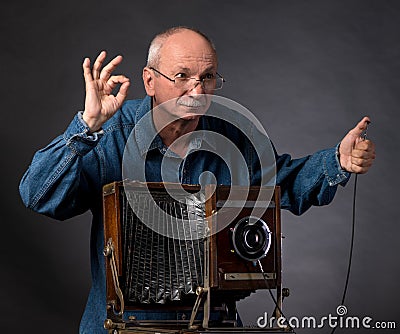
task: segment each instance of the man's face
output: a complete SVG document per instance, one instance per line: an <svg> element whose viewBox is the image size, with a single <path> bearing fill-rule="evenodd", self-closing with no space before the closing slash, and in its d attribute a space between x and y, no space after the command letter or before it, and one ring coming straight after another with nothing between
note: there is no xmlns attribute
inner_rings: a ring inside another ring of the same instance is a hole
<svg viewBox="0 0 400 334"><path fill-rule="evenodd" d="M189 30L184 30L169 37L164 43L160 52L160 61L157 70L172 79L185 78L194 78L198 80L215 76L217 71L217 59L214 51L207 41L201 36L194 32ZM188 80L184 87L180 87L163 76L152 71L154 83L153 106L154 108L164 103L161 108L171 117L184 119L188 120L197 118L206 112L211 102L211 97L203 94L213 94L213 89L204 89L200 81L192 80Z"/></svg>

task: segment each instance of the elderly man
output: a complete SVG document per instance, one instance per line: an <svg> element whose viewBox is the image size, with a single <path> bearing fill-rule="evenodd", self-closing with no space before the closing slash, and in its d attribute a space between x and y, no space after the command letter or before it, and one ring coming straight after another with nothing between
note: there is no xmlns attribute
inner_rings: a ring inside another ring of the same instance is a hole
<svg viewBox="0 0 400 334"><path fill-rule="evenodd" d="M139 153L146 151L146 181L162 181L161 164L169 148L176 157L186 158L179 163L184 166L174 171L181 183L198 184L200 175L207 170L213 173L218 184L228 184L232 181L222 161L216 161L215 157L199 150L191 151L190 140L176 141L198 129L217 132L230 137L245 155L247 142L240 133L232 135L230 127L220 120L205 121L205 114L210 105L210 95L222 86L223 80L217 71L217 54L211 41L201 32L184 27L176 27L157 35L150 45L147 65L143 70L143 80L147 95L144 99L124 102L130 82L126 76L112 74L123 58L119 55L103 68L106 52L101 52L92 67L88 58L83 61L83 69L86 86L85 110L77 114L64 133L55 139L45 148L36 153L29 168L21 181L20 192L26 206L40 213L63 220L90 210L93 215L91 238L92 285L87 304L80 326L80 333L104 333L103 325L106 315L105 280L103 250L103 239L101 197L102 185L122 179L122 161L125 145L136 124L146 115L152 115L151 120L157 136L151 146L143 147L139 131L134 138ZM325 205L331 201L339 184L345 185L351 173L366 173L375 159L374 144L359 137L369 121L366 116L345 136L337 147L320 151L304 158L292 160L289 155L275 155L277 173L275 182L282 187L282 207L300 215L312 205ZM253 155L246 153L245 161L249 166L249 184L260 184L259 165L253 163ZM176 318L177 314L161 315L155 312L135 314L140 319ZM168 101L172 101L172 107L161 107ZM120 87L116 95L111 94L118 84ZM153 108L158 108L156 113L150 114Z"/></svg>

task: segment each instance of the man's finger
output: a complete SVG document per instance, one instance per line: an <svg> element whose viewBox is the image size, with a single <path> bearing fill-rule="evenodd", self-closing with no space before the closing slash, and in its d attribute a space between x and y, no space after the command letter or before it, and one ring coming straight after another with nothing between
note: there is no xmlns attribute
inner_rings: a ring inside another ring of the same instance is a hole
<svg viewBox="0 0 400 334"><path fill-rule="evenodd" d="M129 78L123 75L116 75L112 76L108 79L107 84L112 85L123 84L125 82L129 81Z"/></svg>
<svg viewBox="0 0 400 334"><path fill-rule="evenodd" d="M125 81L121 86L116 96L116 98L119 104L122 105L122 104L125 99L127 95L130 84L130 82L129 81Z"/></svg>
<svg viewBox="0 0 400 334"><path fill-rule="evenodd" d="M100 73L102 65L106 57L106 52L104 51L102 51L96 59L96 60L93 66L93 72L92 70L93 75L93 79L95 80L99 78Z"/></svg>
<svg viewBox="0 0 400 334"><path fill-rule="evenodd" d="M352 156L351 161L352 164L355 165L364 167L367 166L371 166L374 160L374 158L372 157L362 157Z"/></svg>
<svg viewBox="0 0 400 334"><path fill-rule="evenodd" d="M360 137L362 134L367 128L369 123L371 122L369 117L364 117L350 132L353 136L358 137Z"/></svg>
<svg viewBox="0 0 400 334"><path fill-rule="evenodd" d="M112 94L111 93L117 86L117 85L121 84L121 85L127 82L129 82L129 78L128 78L123 75L119 75L117 76L113 76L108 79L107 84L107 90L108 94Z"/></svg>
<svg viewBox="0 0 400 334"><path fill-rule="evenodd" d="M83 71L85 82L88 83L92 81L93 81L93 79L90 67L90 60L89 58L85 58L82 67L83 67Z"/></svg>
<svg viewBox="0 0 400 334"><path fill-rule="evenodd" d="M373 159L375 157L375 153L372 151L356 150L356 149L352 151L352 157L356 158L367 159Z"/></svg>
<svg viewBox="0 0 400 334"><path fill-rule="evenodd" d="M352 172L358 174L363 174L367 173L370 167L369 166L367 167L362 167L354 165L352 167Z"/></svg>
<svg viewBox="0 0 400 334"><path fill-rule="evenodd" d="M361 141L356 144L354 148L356 149L365 150L369 150L375 147L374 146L374 145L370 140L366 139L366 140Z"/></svg>
<svg viewBox="0 0 400 334"><path fill-rule="evenodd" d="M122 62L123 58L121 55L118 55L105 66L101 71L100 75L100 79L104 80L108 80L117 66Z"/></svg>

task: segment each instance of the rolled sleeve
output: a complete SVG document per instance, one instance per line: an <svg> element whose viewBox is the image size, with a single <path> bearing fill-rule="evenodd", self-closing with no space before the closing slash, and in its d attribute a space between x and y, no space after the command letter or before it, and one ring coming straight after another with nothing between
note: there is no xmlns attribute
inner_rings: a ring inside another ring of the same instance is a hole
<svg viewBox="0 0 400 334"><path fill-rule="evenodd" d="M91 133L89 128L83 119L83 112L79 111L66 130L63 136L67 146L74 152L78 155L83 156L85 155L95 147L105 132L102 129L96 132Z"/></svg>
<svg viewBox="0 0 400 334"><path fill-rule="evenodd" d="M325 155L323 161L323 170L329 185L334 186L339 184L344 186L348 181L350 177L350 173L341 168L338 155L338 150L340 143L334 148L326 150Z"/></svg>

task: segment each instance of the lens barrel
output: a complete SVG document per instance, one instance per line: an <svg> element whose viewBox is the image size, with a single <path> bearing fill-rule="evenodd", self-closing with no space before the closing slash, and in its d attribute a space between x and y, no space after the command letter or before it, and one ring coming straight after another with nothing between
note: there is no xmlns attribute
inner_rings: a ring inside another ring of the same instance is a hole
<svg viewBox="0 0 400 334"><path fill-rule="evenodd" d="M267 223L263 220L256 217L248 216L239 220L234 227L232 234L232 241L235 252L241 257L246 260L254 262L266 256L271 246L271 233Z"/></svg>

